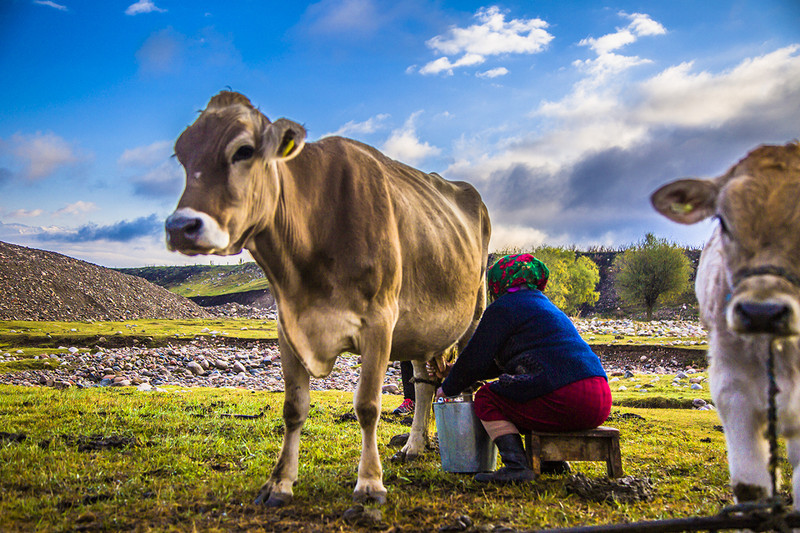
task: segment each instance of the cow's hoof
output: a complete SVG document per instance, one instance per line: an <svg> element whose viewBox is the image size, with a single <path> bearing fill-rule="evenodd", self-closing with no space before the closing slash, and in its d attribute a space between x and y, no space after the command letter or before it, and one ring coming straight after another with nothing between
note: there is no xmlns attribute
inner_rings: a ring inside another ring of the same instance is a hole
<svg viewBox="0 0 800 533"><path fill-rule="evenodd" d="M381 492L372 492L358 491L353 493L353 501L360 504L369 503L374 503L380 505L386 504L387 499L386 497L387 493L385 490Z"/></svg>
<svg viewBox="0 0 800 533"><path fill-rule="evenodd" d="M765 498L767 491L765 488L755 485L741 483L737 483L733 488L734 494L738 503L753 501L757 501Z"/></svg>
<svg viewBox="0 0 800 533"><path fill-rule="evenodd" d="M419 458L419 454L413 454L400 450L390 457L390 461L394 463L409 463L414 461Z"/></svg>
<svg viewBox="0 0 800 533"><path fill-rule="evenodd" d="M261 490L254 501L254 504L273 508L285 506L287 504L292 500L292 495L278 493L274 494L267 488Z"/></svg>

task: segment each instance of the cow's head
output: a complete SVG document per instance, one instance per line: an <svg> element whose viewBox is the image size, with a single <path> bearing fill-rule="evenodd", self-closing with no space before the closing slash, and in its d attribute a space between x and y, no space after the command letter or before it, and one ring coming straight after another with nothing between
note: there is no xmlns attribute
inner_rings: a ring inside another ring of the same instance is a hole
<svg viewBox="0 0 800 533"><path fill-rule="evenodd" d="M693 224L710 216L719 220L716 237L720 240L724 267L730 292L726 310L726 321L729 329L742 334L764 333L782 336L800 335L800 143L791 143L784 146L762 146L753 151L725 174L713 180L683 179L668 184L653 193L651 200L657 211L676 222Z"/></svg>
<svg viewBox="0 0 800 533"><path fill-rule="evenodd" d="M263 224L274 212L280 190L278 166L297 155L302 149L306 133L303 127L286 119L280 119L273 123L253 106L247 98L239 93L224 91L212 98L197 120L182 133L175 144L175 153L186 172L186 187L176 209L166 220L167 248L189 255L207 254L228 255L240 252L250 237L264 228Z"/></svg>

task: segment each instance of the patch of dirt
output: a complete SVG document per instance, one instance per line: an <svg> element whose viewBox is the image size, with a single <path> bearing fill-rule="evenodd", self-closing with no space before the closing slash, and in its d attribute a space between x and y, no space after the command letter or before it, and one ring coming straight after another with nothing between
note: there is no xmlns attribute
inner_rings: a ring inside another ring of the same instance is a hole
<svg viewBox="0 0 800 533"><path fill-rule="evenodd" d="M192 301L168 291L145 280L59 254L0 242L0 292L3 296L0 300L0 319L11 320L48 320L57 321L110 320L119 321L152 318L175 319L212 317L210 313Z"/></svg>
<svg viewBox="0 0 800 533"><path fill-rule="evenodd" d="M630 476L617 479L599 478L589 478L580 473L572 476L566 485L567 492L589 501L604 503L615 501L621 503L629 503L652 500L656 491L649 479Z"/></svg>
<svg viewBox="0 0 800 533"><path fill-rule="evenodd" d="M18 433L0 432L0 442L9 442L20 443L27 439L27 435L22 433Z"/></svg>
<svg viewBox="0 0 800 533"><path fill-rule="evenodd" d="M127 437L113 434L109 436L94 435L90 436L78 435L79 436L70 435L62 435L61 437L69 446L76 446L79 452L106 450L107 449L119 449L137 445L139 441L134 437ZM45 448L49 447L51 441L47 439L40 442L40 447Z"/></svg>

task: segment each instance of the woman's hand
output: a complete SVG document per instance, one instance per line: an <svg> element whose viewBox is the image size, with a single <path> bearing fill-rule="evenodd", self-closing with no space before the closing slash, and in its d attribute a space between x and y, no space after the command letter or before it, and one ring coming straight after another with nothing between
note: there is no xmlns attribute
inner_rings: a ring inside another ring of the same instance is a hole
<svg viewBox="0 0 800 533"><path fill-rule="evenodd" d="M434 402L438 401L441 398L447 398L447 397L443 391L442 387L440 387L436 390L434 398Z"/></svg>
<svg viewBox="0 0 800 533"><path fill-rule="evenodd" d="M452 363L446 363L441 357L436 357L426 362L426 369L429 375L429 376L441 379L445 379L449 373L453 365Z"/></svg>

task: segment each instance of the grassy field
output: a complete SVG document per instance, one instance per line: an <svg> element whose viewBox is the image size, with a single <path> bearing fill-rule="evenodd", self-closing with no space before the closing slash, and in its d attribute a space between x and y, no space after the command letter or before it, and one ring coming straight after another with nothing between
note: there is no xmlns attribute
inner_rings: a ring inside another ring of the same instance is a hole
<svg viewBox="0 0 800 533"><path fill-rule="evenodd" d="M300 479L295 488L295 501L283 510L269 510L250 503L272 468L282 439L281 394L215 389L171 390L160 394L121 389L59 390L2 386L0 390L0 415L5 433L0 440L0 531L132 530L275 531L368 531L377 525L348 524L342 516L350 506L360 448L358 424L344 416L352 411L352 393L313 392L311 412L303 431L300 460ZM435 450L413 464L396 464L387 460L396 450L387 445L392 435L408 431L390 412L401 400L396 396L385 396L379 440L389 498L376 529L403 531L434 531L467 514L476 525L532 529L714 514L733 499L728 488L723 436L715 412L669 409L615 408L608 424L620 428L625 474L650 481L653 491L652 501L627 502L616 501L597 502L569 492L569 477L544 476L531 485L502 487L477 485L470 476L441 472ZM590 479L601 479L606 472L603 463L572 463Z"/></svg>
<svg viewBox="0 0 800 533"><path fill-rule="evenodd" d="M0 531L388 531L399 532L448 530L465 514L484 532L500 526L524 530L714 514L731 501L723 435L715 412L686 409L694 398L710 399L705 382L701 392L673 386L673 376L638 375L611 383L616 405L607 424L620 429L624 472L653 491L649 499L625 502L624 495L601 502L575 490L578 477L545 475L531 485L499 487L476 484L470 476L442 472L436 449L412 464L395 464L388 460L397 450L388 444L392 436L409 431L400 418L389 414L401 401L400 396L384 396L379 441L388 498L378 522L353 523L345 513L350 508L360 449L360 431L352 416L352 393L312 391L312 407L301 440L300 473L293 504L275 511L251 504L274 464L282 439L282 394L232 389L169 389L165 392L141 392L131 388L57 389L0 386ZM244 338L276 338L274 321L214 320L70 323L0 322L0 351L21 351L22 361L0 363L0 372L15 372L14 364L26 364L37 353L92 340L101 336L164 341L206 335ZM599 463L572 463L577 471L599 486L594 496L608 497L610 493L602 487L606 465Z"/></svg>

